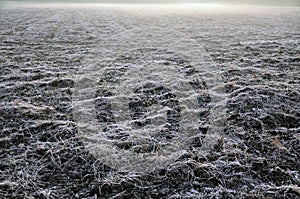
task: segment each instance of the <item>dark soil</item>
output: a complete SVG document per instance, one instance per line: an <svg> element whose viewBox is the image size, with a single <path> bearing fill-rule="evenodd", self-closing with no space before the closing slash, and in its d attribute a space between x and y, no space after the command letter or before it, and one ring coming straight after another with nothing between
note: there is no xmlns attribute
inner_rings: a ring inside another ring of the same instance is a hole
<svg viewBox="0 0 300 199"><path fill-rule="evenodd" d="M234 42L229 41L225 44L216 42L206 47L212 60L222 68L222 76L229 100L227 104L227 118L224 131L214 147L206 156L200 156L193 152L201 146L203 136L194 142L189 151L168 167L148 173L131 173L119 172L105 165L87 151L82 141L78 139L77 125L73 119L72 106L72 89L74 85L73 76L81 66L84 57L89 56L90 49L94 47L97 40L83 29L72 32L71 22L80 28L85 19L71 21L77 15L77 11L65 13L67 20L62 20L62 30L55 32L56 22L42 17L50 15L37 10L25 11L1 11L0 16L1 31L0 39L0 198L141 198L300 198L300 90L300 52L299 35L290 35L290 40L264 41L255 41L251 43ZM144 125L147 121L136 107L142 109L147 106L144 102L149 101L154 104L167 99L164 105L171 108L168 118L171 122L168 131L176 133L180 112L177 102L171 91L157 85L145 85L134 91L139 98L131 102L132 117L141 121L136 125ZM205 107L210 101L210 96L203 96L198 99L199 105ZM99 122L114 120L111 115L105 115L98 113ZM194 67L185 66L184 70L187 76L195 74ZM98 95L110 95L99 84ZM206 88L203 82L190 82L196 87ZM35 23L38 28L28 31L29 25ZM110 105L102 101L96 101L102 107ZM118 140L127 135L116 134ZM63 33L65 37L58 37L56 33ZM165 98L161 98L156 92L162 93ZM168 134L165 139L172 138L172 134ZM202 133L207 130L202 128Z"/></svg>

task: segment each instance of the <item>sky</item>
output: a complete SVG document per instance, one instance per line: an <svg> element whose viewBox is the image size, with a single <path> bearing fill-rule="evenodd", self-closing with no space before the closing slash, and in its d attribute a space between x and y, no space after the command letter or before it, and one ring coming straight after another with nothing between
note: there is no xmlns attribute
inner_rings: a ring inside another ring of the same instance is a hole
<svg viewBox="0 0 300 199"><path fill-rule="evenodd" d="M124 4L129 3L142 3L140 4L147 3L165 3L169 4L180 3L217 3L224 4L253 5L264 5L285 6L300 6L300 0L16 0L19 1L23 1L28 2L26 1L43 2L72 2L76 3L80 2L87 3L93 2L91 3L120 3Z"/></svg>

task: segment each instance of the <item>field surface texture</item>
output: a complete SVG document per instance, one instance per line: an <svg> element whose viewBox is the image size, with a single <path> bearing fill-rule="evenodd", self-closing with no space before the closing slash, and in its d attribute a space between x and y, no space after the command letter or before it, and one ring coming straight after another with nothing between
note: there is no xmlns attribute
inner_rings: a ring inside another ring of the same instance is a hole
<svg viewBox="0 0 300 199"><path fill-rule="evenodd" d="M12 4L0 4L0 198L174 198L300 198L300 8L260 7L225 7L209 5L158 6L75 4L25 4L17 6Z"/></svg>

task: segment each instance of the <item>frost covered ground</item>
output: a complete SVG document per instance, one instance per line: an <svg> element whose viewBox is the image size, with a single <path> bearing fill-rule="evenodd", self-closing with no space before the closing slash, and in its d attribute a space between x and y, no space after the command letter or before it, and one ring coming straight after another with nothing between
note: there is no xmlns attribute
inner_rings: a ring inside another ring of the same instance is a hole
<svg viewBox="0 0 300 199"><path fill-rule="evenodd" d="M300 119L300 23L300 8L192 6L118 6L78 4L25 4L17 6L9 5L0 7L0 157L0 198L204 198L295 198L300 196Z"/></svg>

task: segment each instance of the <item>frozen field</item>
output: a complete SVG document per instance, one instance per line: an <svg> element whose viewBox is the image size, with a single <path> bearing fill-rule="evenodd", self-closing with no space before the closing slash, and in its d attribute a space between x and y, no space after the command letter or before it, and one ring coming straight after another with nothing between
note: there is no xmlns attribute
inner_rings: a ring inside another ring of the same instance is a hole
<svg viewBox="0 0 300 199"><path fill-rule="evenodd" d="M224 7L213 5L156 6L80 4L0 4L0 186L0 198L201 198L205 197L228 198L295 198L300 196L300 48L300 9L275 7Z"/></svg>

